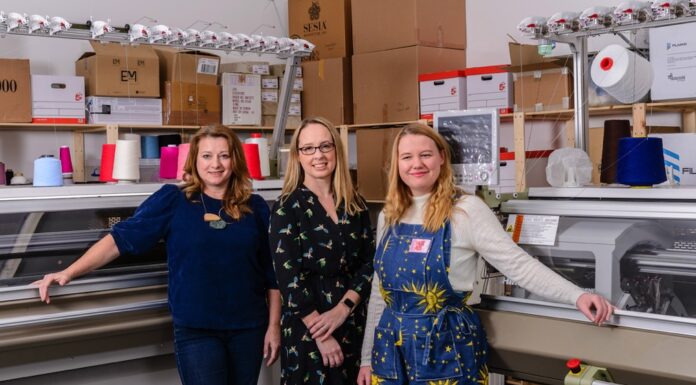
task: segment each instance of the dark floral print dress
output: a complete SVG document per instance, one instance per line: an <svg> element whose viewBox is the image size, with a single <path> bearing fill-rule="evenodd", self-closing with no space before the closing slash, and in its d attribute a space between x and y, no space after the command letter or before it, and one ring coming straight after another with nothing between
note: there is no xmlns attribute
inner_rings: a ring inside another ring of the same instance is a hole
<svg viewBox="0 0 696 385"><path fill-rule="evenodd" d="M367 311L366 300L369 294L373 272L374 240L367 210L351 216L341 206L337 209L338 223L333 222L319 201L318 197L307 188L300 187L283 200L276 201L271 212L270 233L269 239L277 278L283 301L281 323L281 385L308 384L346 384L355 383L359 371L361 347ZM336 368L324 367L319 348L301 319L315 310L322 314L339 304L346 291L351 289L361 296L361 301L341 327L332 334L340 345L344 356L344 364Z"/></svg>

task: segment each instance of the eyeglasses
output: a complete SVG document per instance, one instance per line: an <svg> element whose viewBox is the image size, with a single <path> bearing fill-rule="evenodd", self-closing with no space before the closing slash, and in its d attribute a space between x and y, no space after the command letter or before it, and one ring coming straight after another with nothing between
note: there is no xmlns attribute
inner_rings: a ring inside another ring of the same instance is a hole
<svg viewBox="0 0 696 385"><path fill-rule="evenodd" d="M326 153L330 152L335 148L335 144L330 142L326 142L322 143L318 146L308 146L300 147L298 151L304 155L311 155L315 154L315 153L318 148L321 153Z"/></svg>

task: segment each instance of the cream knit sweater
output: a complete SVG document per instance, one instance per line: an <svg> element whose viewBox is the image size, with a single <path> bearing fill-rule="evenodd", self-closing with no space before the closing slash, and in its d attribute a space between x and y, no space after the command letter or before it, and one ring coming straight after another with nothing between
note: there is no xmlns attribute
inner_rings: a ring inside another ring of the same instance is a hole
<svg viewBox="0 0 696 385"><path fill-rule="evenodd" d="M451 222L451 248L449 280L455 291L474 291L470 304L478 303L479 296L476 289L480 287L477 281L477 253L506 276L533 293L555 301L574 305L579 297L584 291L555 273L550 269L530 256L513 242L510 236L506 233L493 213L478 197L467 195L458 200ZM380 294L378 277L376 272L373 279L362 351L361 366L370 366L374 331L386 305ZM430 195L414 197L412 205L406 212L400 222L412 224L422 224L425 207ZM384 234L384 218L381 212L378 221L377 244Z"/></svg>

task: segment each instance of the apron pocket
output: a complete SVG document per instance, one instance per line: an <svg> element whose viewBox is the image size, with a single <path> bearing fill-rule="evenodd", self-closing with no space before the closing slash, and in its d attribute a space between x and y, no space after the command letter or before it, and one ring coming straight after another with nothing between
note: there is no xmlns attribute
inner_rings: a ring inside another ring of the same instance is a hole
<svg viewBox="0 0 696 385"><path fill-rule="evenodd" d="M416 381L427 381L445 379L462 376L461 366L457 356L457 351L454 339L451 331L440 331L442 332L432 334L430 340L430 349L427 349L427 335L416 336L414 349L415 359L414 361Z"/></svg>
<svg viewBox="0 0 696 385"><path fill-rule="evenodd" d="M371 361L373 374L385 379L397 379L396 360L395 332L393 330L385 328L378 327L375 329L374 342Z"/></svg>

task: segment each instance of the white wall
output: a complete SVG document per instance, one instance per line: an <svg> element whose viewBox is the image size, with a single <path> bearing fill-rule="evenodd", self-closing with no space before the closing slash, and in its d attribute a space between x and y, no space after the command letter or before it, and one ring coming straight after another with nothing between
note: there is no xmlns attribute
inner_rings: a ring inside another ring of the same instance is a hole
<svg viewBox="0 0 696 385"><path fill-rule="evenodd" d="M51 1L29 0L1 0L0 7L1 11L64 17L69 22L84 23L92 16L95 20L111 19L112 26L122 26L127 23L134 23L144 16L157 19L160 23L174 27L185 28L199 20L226 25L230 33L260 33L277 36L287 36L287 0L243 0L227 1L215 0L169 1L158 0L142 1L59 0ZM92 50L87 41L9 35L0 39L0 58L30 58L31 74L74 75L74 63L84 52ZM0 160L16 171L20 171L29 176L33 174L33 160L42 154L53 154L57 157L59 145L73 146L71 134L64 132L43 132L9 131L1 130L0 135ZM99 150L105 141L104 135L86 135L87 162L98 164ZM235 53L227 54L216 51L221 56L223 62L249 60L257 60L260 56L248 54L243 56ZM261 60L280 62L272 56L263 56ZM204 29L205 25L199 22L193 28ZM209 29L221 31L222 27L215 25ZM140 23L152 25L148 20L144 19Z"/></svg>
<svg viewBox="0 0 696 385"><path fill-rule="evenodd" d="M0 9L7 13L13 11L21 13L60 16L71 22L84 23L92 16L95 20L111 19L112 26L122 26L128 23L132 24L142 17L146 16L157 19L159 23L175 27L185 28L199 20L218 23L228 26L227 32L236 33L249 33L253 31L270 35L287 36L287 0L246 0L224 1L216 0L170 1L157 0L143 1L58 0L52 1L28 0L3 0L0 4ZM20 36L9 36L0 40L0 57L30 58L32 74L74 74L74 62L83 52L91 50L88 42L62 39L32 38ZM223 58L229 61L239 60L239 55L233 53ZM203 29L205 24L197 23L194 28ZM218 24L209 29L224 30ZM152 25L148 20L142 19L141 24Z"/></svg>
<svg viewBox="0 0 696 385"><path fill-rule="evenodd" d="M517 29L518 23L528 16L540 16L549 17L557 12L564 11L572 11L581 12L590 7L600 5L614 6L624 2L620 0L529 0L525 1L513 0L466 0L467 10L467 66L472 67L510 63L507 45L511 35L517 42L535 45L535 41L525 38ZM589 51L597 51L611 43L623 44L621 38L606 35L589 39ZM552 55L565 55L571 52L562 44L557 46Z"/></svg>

